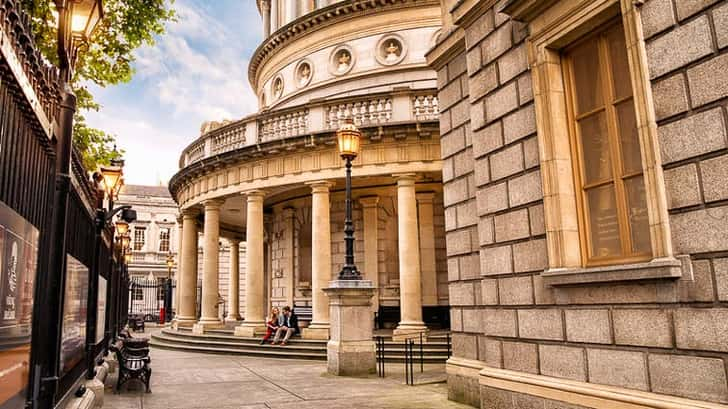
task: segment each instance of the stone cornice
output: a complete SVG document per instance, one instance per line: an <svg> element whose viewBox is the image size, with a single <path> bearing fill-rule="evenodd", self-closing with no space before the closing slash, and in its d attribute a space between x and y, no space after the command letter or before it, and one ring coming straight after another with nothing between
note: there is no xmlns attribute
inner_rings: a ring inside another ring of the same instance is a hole
<svg viewBox="0 0 728 409"><path fill-rule="evenodd" d="M503 6L500 11L501 12L509 15L513 19L518 21L527 22L531 21L549 7L554 4L557 0L508 0Z"/></svg>
<svg viewBox="0 0 728 409"><path fill-rule="evenodd" d="M426 53L425 57L428 64L436 70L440 69L450 61L458 54L465 51L465 42L463 29L455 28L447 33L442 33L441 37L436 45Z"/></svg>
<svg viewBox="0 0 728 409"><path fill-rule="evenodd" d="M439 0L349 0L345 2L339 2L317 10L301 17L285 25L273 33L260 44L252 55L248 71L249 81L253 89L257 89L256 85L257 81L258 69L276 50L296 37L342 21L367 14L371 14L372 10L383 11L401 8L434 5L439 5Z"/></svg>

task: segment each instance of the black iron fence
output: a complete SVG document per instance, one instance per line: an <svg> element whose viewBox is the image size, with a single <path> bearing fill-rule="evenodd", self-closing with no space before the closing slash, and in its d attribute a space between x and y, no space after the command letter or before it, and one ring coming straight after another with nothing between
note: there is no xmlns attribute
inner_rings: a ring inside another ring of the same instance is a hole
<svg viewBox="0 0 728 409"><path fill-rule="evenodd" d="M145 277L133 277L130 281L128 299L128 315L130 319L142 319L146 322L168 322L173 318L175 313L172 301L174 297L174 293L176 289L176 285L173 280L169 280L165 278L156 279L152 279Z"/></svg>

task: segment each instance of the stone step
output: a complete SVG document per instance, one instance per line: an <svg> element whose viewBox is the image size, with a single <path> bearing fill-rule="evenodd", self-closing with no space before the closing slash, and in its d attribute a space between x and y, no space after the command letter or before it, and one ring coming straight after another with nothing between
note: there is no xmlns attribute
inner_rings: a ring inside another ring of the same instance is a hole
<svg viewBox="0 0 728 409"><path fill-rule="evenodd" d="M326 360L326 341L297 339L291 340L287 346L259 345L260 338L247 338L213 334L197 335L187 331L176 331L165 329L158 333L152 334L150 345L161 348L183 350L193 352L255 356L261 356L275 358L307 359ZM423 344L423 363L444 363L448 358L446 349L432 348L427 344ZM404 353L403 344L387 343L385 353L385 362L396 363L404 363ZM419 348L415 345L415 363L419 362Z"/></svg>

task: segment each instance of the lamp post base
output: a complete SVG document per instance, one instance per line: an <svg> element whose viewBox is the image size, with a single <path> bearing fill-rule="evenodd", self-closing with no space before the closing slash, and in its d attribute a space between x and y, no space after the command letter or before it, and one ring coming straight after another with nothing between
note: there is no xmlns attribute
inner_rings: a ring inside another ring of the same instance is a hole
<svg viewBox="0 0 728 409"><path fill-rule="evenodd" d="M371 311L371 299L375 291L371 281L365 280L338 280L329 282L329 288L322 289L330 299L330 339L327 345L327 365L328 373L339 376L362 376L376 373L376 347L372 338L373 332L373 321Z"/></svg>

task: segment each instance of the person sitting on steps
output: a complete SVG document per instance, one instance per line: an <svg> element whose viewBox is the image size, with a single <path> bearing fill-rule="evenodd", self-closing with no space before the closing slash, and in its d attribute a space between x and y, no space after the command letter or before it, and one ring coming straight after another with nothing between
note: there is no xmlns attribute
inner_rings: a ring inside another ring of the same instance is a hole
<svg viewBox="0 0 728 409"><path fill-rule="evenodd" d="M282 334L285 334L282 341L280 343L281 346L285 346L292 335L299 332L298 323L298 319L294 312L288 305L283 308L283 322L277 330L272 344L277 344Z"/></svg>
<svg viewBox="0 0 728 409"><path fill-rule="evenodd" d="M279 327L279 309L276 307L272 307L269 318L266 323L266 333L264 337L260 343L260 345L264 345L265 343L273 334Z"/></svg>

